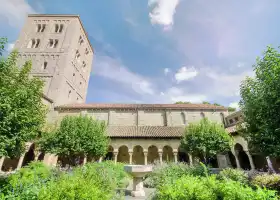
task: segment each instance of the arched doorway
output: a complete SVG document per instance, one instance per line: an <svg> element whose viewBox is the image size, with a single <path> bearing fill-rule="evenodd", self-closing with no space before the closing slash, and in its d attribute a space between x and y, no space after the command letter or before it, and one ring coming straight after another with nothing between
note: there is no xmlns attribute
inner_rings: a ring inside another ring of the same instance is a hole
<svg viewBox="0 0 280 200"><path fill-rule="evenodd" d="M237 168L236 161L235 157L231 151L229 151L228 154L230 163L233 168Z"/></svg>
<svg viewBox="0 0 280 200"><path fill-rule="evenodd" d="M155 146L153 145L149 147L148 150L148 155L147 160L148 164L150 163L152 164L159 160L158 148Z"/></svg>
<svg viewBox="0 0 280 200"><path fill-rule="evenodd" d="M114 156L113 152L114 150L112 146L109 146L108 149L108 151L106 155L105 156L104 160L113 160Z"/></svg>
<svg viewBox="0 0 280 200"><path fill-rule="evenodd" d="M141 146L138 145L134 147L133 150L132 160L133 164L144 165L145 163L143 149Z"/></svg>
<svg viewBox="0 0 280 200"><path fill-rule="evenodd" d="M247 155L243 149L242 145L241 145L238 143L237 142L234 148L235 151L239 161L240 165L241 168L245 170L250 170L251 168L248 156Z"/></svg>
<svg viewBox="0 0 280 200"><path fill-rule="evenodd" d="M186 151L181 147L179 147L178 150L178 161L180 162L189 163L189 157Z"/></svg>
<svg viewBox="0 0 280 200"><path fill-rule="evenodd" d="M43 161L44 159L45 153L41 152L38 157L38 161Z"/></svg>
<svg viewBox="0 0 280 200"><path fill-rule="evenodd" d="M169 146L164 146L163 149L163 156L162 154L163 158L163 161L168 162L174 162L173 149Z"/></svg>
<svg viewBox="0 0 280 200"><path fill-rule="evenodd" d="M34 161L35 157L35 152L34 154L35 146L36 145L32 144L29 149L28 152L25 153L24 159L22 165L22 166L26 166L27 165L32 161Z"/></svg>
<svg viewBox="0 0 280 200"><path fill-rule="evenodd" d="M19 160L19 158L13 158L13 159L5 157L2 167L2 169L1 170L6 172L15 170L17 167Z"/></svg>
<svg viewBox="0 0 280 200"><path fill-rule="evenodd" d="M130 159L128 151L128 147L124 145L120 147L118 152L117 161L120 162L125 163L129 163L129 159Z"/></svg>

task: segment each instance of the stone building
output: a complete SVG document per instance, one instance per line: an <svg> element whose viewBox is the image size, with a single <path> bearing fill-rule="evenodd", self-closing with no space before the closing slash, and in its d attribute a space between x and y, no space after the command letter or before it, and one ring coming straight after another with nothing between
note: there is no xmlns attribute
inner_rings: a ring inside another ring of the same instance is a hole
<svg viewBox="0 0 280 200"><path fill-rule="evenodd" d="M45 81L44 94L47 98L51 99L57 105L72 103L85 103L89 78L91 70L93 55L93 51L84 28L78 15L35 15L29 15L18 39L15 44L15 49L19 50L19 65L23 64L26 60L32 60L32 75L40 77Z"/></svg>
<svg viewBox="0 0 280 200"><path fill-rule="evenodd" d="M29 15L15 47L19 52L19 64L23 64L26 60L31 60L33 65L32 75L41 77L45 81L44 94L42 100L50 109L46 119L50 124L59 121L66 115L88 115L100 120L104 120L108 126L107 132L111 140L107 155L103 159L109 159L121 162L140 164L147 164L155 162L172 161L176 162L180 161L192 164L196 159L180 148L180 140L184 132L184 127L190 123L197 122L205 117L222 124L226 127L229 133L234 135L235 141L231 152L223 155L217 155L217 163L213 162L213 166L223 168L228 166L239 167L246 169L255 169L254 157L249 153L247 142L241 137L236 135L235 124L240 117L241 111L230 115L225 107L203 104L86 104L85 102L93 55L93 51L79 17L75 15ZM37 151L35 145L31 142L26 145L26 153L17 159L0 158L0 170L5 171L13 170L21 167L33 160L41 160L50 165L55 165L61 159L56 156Z"/></svg>

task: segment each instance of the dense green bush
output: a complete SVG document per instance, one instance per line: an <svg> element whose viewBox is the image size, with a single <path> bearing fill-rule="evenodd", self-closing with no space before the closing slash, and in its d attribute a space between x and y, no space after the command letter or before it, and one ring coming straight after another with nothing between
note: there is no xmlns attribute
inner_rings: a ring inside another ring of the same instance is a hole
<svg viewBox="0 0 280 200"><path fill-rule="evenodd" d="M8 177L7 181L3 181L4 185L1 185L2 190L0 193L0 199L9 199L30 200L34 199L43 200L97 200L95 199L109 200L116 199L116 188L125 188L127 185L130 177L124 170L122 164L118 163L116 164L110 161L99 163L89 163L84 166L74 168L71 172L62 172L46 167L42 162L34 162L25 168L23 168L14 174Z"/></svg>
<svg viewBox="0 0 280 200"><path fill-rule="evenodd" d="M31 162L28 167L21 168L19 171L14 174L10 175L4 184L3 182L1 186L2 192L6 199L17 199L24 200L35 199L38 195L40 190L46 183L54 177L52 175L53 173L51 169L40 162Z"/></svg>
<svg viewBox="0 0 280 200"><path fill-rule="evenodd" d="M242 170L238 169L226 168L228 169L224 169L219 173L218 178L221 179L228 179L239 182L243 184L248 184L248 174Z"/></svg>
<svg viewBox="0 0 280 200"><path fill-rule="evenodd" d="M149 174L145 177L144 184L145 187L153 188L165 182L172 182L177 179L184 175L205 176L205 171L202 165L192 166L182 163L174 163L170 162L172 163L165 163L161 164L157 163L153 166L153 172ZM206 173L209 174L209 171L207 167Z"/></svg>
<svg viewBox="0 0 280 200"><path fill-rule="evenodd" d="M251 184L254 185L261 186L259 187L266 188L276 190L279 192L280 192L280 175L278 174L261 174L263 175L258 175L253 178Z"/></svg>
<svg viewBox="0 0 280 200"><path fill-rule="evenodd" d="M160 200L215 200L225 199L246 200L277 200L276 192L264 189L258 188L255 190L250 187L229 179L227 180L220 180L216 178L216 175L213 175L205 177L193 176L189 175L185 175L180 178L171 184L167 182L157 186L157 190L154 198Z"/></svg>

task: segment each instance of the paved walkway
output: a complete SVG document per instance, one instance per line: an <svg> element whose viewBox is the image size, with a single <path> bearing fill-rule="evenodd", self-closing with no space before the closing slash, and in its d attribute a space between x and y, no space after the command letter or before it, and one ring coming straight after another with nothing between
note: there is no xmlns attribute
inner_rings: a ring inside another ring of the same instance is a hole
<svg viewBox="0 0 280 200"><path fill-rule="evenodd" d="M145 194L146 194L145 197L132 197L130 193L131 193L132 187L132 181L131 181L125 192L125 198L123 199L128 200L151 200L151 197L152 195L155 190L154 188L144 188Z"/></svg>

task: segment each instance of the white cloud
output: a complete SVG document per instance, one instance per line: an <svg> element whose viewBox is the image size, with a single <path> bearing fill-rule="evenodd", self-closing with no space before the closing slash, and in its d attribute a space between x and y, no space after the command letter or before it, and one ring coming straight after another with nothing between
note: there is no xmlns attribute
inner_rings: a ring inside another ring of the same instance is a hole
<svg viewBox="0 0 280 200"><path fill-rule="evenodd" d="M173 88L169 88L165 93L165 97L168 99L169 103L170 101L174 103L174 102L181 101L188 101L194 103L200 103L207 100L207 98L206 96L202 94L190 93L184 91L183 89L175 87L171 87Z"/></svg>
<svg viewBox="0 0 280 200"><path fill-rule="evenodd" d="M245 79L246 76L252 76L254 72L247 70L249 71L244 71L238 74L228 74L224 72L219 72L212 69L204 69L205 75L207 77L211 79L206 81L208 85L212 95L223 97L234 97L239 96L239 92L241 81Z"/></svg>
<svg viewBox="0 0 280 200"><path fill-rule="evenodd" d="M175 75L175 79L176 79L178 83L184 81L189 80L197 76L198 74L198 72L193 66L188 68L184 66L185 67L180 68L176 74Z"/></svg>
<svg viewBox="0 0 280 200"><path fill-rule="evenodd" d="M150 13L149 12L150 19L152 24L157 24L162 25L166 28L170 28L173 24L173 18L176 11L176 8L179 3L179 0L149 0L148 3L148 4L152 9Z"/></svg>
<svg viewBox="0 0 280 200"><path fill-rule="evenodd" d="M169 68L165 68L164 70L164 74L167 75L170 71L170 69Z"/></svg>
<svg viewBox="0 0 280 200"><path fill-rule="evenodd" d="M243 68L245 65L245 63L243 62L238 62L237 65L238 68Z"/></svg>
<svg viewBox="0 0 280 200"><path fill-rule="evenodd" d="M119 59L115 59L108 56L96 56L95 61L96 63L94 64L95 68L94 70L96 73L98 75L119 83L131 88L131 89L140 94L150 94L150 95L154 94L153 84L146 78L138 74L132 72L125 66L123 64Z"/></svg>
<svg viewBox="0 0 280 200"><path fill-rule="evenodd" d="M238 102L233 102L229 104L229 107L236 108L238 110L239 110L239 106Z"/></svg>
<svg viewBox="0 0 280 200"><path fill-rule="evenodd" d="M15 45L14 43L8 43L7 47L7 51L10 52L12 51Z"/></svg>
<svg viewBox="0 0 280 200"><path fill-rule="evenodd" d="M4 21L5 20L10 26L17 27L21 25L23 23L27 16L27 14L32 14L36 13L34 9L30 6L26 0L0 0L0 19Z"/></svg>

